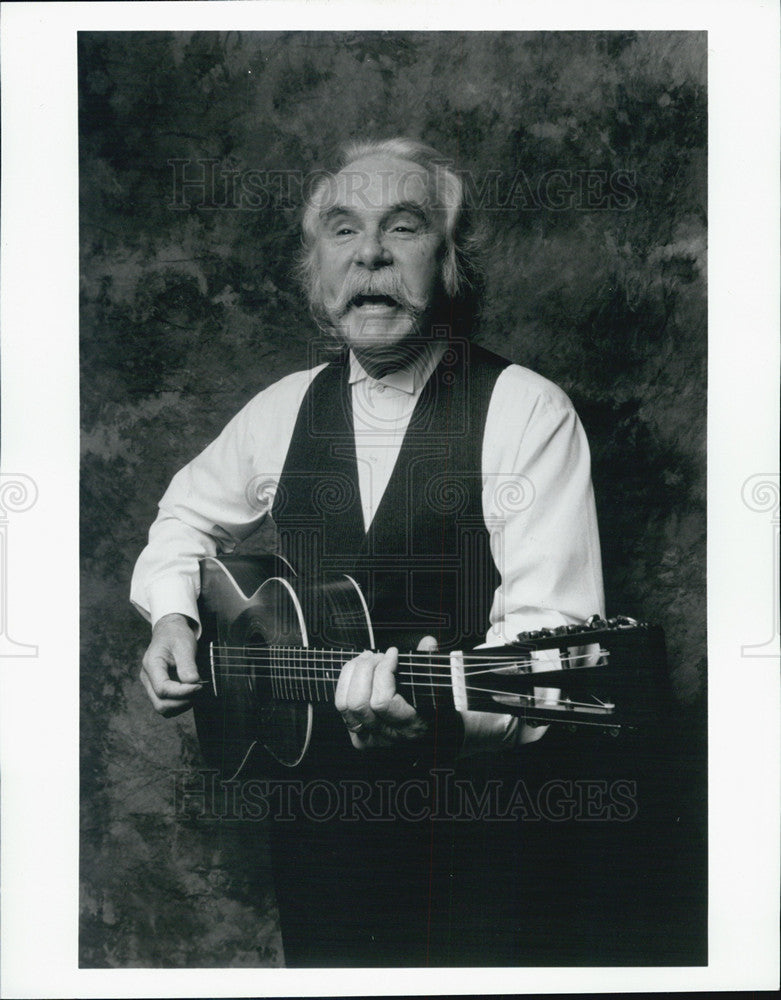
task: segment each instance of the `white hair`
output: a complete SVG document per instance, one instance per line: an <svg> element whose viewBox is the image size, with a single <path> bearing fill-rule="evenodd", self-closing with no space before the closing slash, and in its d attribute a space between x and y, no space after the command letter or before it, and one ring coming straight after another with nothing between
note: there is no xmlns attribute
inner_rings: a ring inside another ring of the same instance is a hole
<svg viewBox="0 0 781 1000"><path fill-rule="evenodd" d="M468 306L469 315L476 314L483 283L480 256L480 241L472 226L466 209L463 183L452 167L452 161L430 146L406 136L352 143L344 148L338 163L338 173L358 161L370 157L383 156L406 160L424 169L429 177L433 199L444 214L444 249L441 267L441 285L448 298ZM316 253L316 243L320 230L320 207L328 188L333 184L335 173L325 172L320 180L314 185L304 206L302 220L302 251L299 264L299 273L314 316L322 326L324 321Z"/></svg>

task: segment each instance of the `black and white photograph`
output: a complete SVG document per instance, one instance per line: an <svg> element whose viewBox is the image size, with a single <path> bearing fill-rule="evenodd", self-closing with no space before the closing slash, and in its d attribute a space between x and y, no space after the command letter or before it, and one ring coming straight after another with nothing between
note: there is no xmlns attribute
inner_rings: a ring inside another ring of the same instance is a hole
<svg viewBox="0 0 781 1000"><path fill-rule="evenodd" d="M73 704L53 733L69 760L68 803L68 966L77 978L160 970L138 993L122 978L108 995L201 995L195 971L280 978L209 980L209 995L293 994L413 990L473 992L477 969L494 992L585 988L599 969L609 990L667 984L707 983L727 952L717 871L744 856L747 889L773 836L777 740L761 764L738 756L778 723L767 711L777 677L778 474L772 470L773 404L740 449L731 439L758 419L741 401L764 393L777 352L761 319L746 318L769 349L757 358L748 330L724 330L712 296L725 294L723 183L713 164L724 141L718 110L725 90L707 21L633 27L502 24L400 26L258 16L263 5L218 4L226 18L158 19L150 17L77 19L69 36L71 165L69 303L75 366L58 372L69 391L67 444L58 451L78 524L59 526L71 578L70 654L52 662L39 588L37 619L2 597L4 655L28 672L67 671ZM14 438L2 492L3 564L47 511L38 540L56 546L55 496ZM733 985L761 985L771 965L772 913L763 894L753 940L768 962ZM42 340L34 348L42 380L30 437L47 435L46 384L59 376ZM8 385L16 312L3 353L3 434L26 405ZM757 833L756 855L723 825L725 781L739 830ZM22 793L4 748L4 826ZM746 564L755 568L756 594L728 595ZM729 336L736 389L722 392L725 336ZM730 529L717 485L726 474L735 517ZM52 454L64 440L65 418L49 437ZM4 291L15 282L4 239ZM778 882L777 860L766 860L767 888ZM745 555L721 554L742 533ZM3 885L14 884L4 839ZM735 621L745 600L755 617Z"/></svg>
<svg viewBox="0 0 781 1000"><path fill-rule="evenodd" d="M707 50L704 32L452 32L132 33L79 35L80 149L83 656L82 660L83 962L87 965L336 965L702 964L706 962L705 535ZM182 921L182 902L194 895L202 904ZM512 683L544 670L549 684Z"/></svg>

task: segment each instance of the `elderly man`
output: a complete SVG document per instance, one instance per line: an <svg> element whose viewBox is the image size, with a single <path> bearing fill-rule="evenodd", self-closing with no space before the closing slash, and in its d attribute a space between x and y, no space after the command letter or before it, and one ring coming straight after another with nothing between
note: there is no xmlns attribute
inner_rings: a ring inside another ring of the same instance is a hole
<svg viewBox="0 0 781 1000"><path fill-rule="evenodd" d="M417 711L395 688L398 649L502 644L526 629L577 622L602 609L601 566L586 439L570 402L553 384L472 344L481 281L461 180L437 151L406 138L357 145L347 150L339 170L319 182L304 210L302 274L313 314L338 351L332 361L286 377L257 395L171 483L136 568L130 598L154 626L140 677L157 712L171 716L187 709L199 687L195 661L199 557L232 550L269 515L277 527L283 555L310 578L338 570L359 577L374 623L379 651L366 651L342 664L333 705L321 710L305 776L398 783L434 767L470 768L469 761L514 774L523 756L516 748L543 733L508 716L443 710L436 716ZM483 953L485 964L512 962L517 930L491 947L493 920L513 923L513 910L497 884L502 871L488 860L493 847L451 824L429 825L396 816L388 822L358 822L274 824L277 889L288 964L445 964ZM461 950L452 923L465 920L488 937ZM322 506L323 485L336 492L338 501ZM464 874L464 850L474 859L471 877ZM515 832L501 831L512 852ZM307 535L317 523L316 543Z"/></svg>

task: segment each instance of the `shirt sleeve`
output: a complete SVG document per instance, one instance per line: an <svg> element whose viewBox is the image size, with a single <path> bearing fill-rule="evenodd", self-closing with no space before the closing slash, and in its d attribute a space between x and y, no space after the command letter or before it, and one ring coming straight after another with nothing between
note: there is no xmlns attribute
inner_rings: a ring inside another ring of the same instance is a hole
<svg viewBox="0 0 781 1000"><path fill-rule="evenodd" d="M599 538L590 469L590 454L585 433L568 397L548 380L513 364L499 376L488 411L483 446L483 515L491 540L491 551L502 580L493 600L485 646L505 645L521 631L583 622L594 613L604 614L604 603ZM465 753L538 739L547 727L519 726L516 717L466 712ZM538 689L539 696L555 699L557 692Z"/></svg>
<svg viewBox="0 0 781 1000"><path fill-rule="evenodd" d="M257 395L232 419L219 436L173 478L160 503L158 516L150 528L148 542L136 563L131 584L130 601L153 626L165 614L182 613L195 621L200 629L197 601L199 593L199 558L229 552L258 526L270 510L303 396L318 369L289 376Z"/></svg>

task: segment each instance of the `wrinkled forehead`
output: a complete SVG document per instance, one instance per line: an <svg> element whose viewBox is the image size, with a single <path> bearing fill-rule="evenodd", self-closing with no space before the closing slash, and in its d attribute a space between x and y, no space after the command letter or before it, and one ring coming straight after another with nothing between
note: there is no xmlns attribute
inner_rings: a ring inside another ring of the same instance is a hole
<svg viewBox="0 0 781 1000"><path fill-rule="evenodd" d="M314 200L320 218L336 209L341 208L359 214L382 214L400 205L416 206L431 220L441 212L433 177L420 165L405 159L383 156L374 156L355 161L324 180Z"/></svg>

